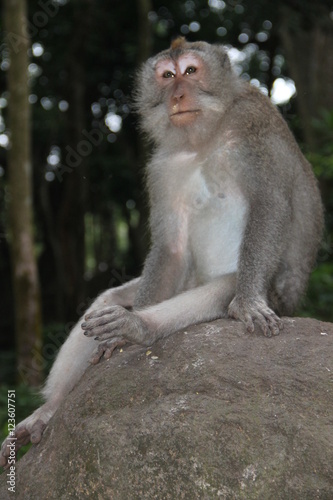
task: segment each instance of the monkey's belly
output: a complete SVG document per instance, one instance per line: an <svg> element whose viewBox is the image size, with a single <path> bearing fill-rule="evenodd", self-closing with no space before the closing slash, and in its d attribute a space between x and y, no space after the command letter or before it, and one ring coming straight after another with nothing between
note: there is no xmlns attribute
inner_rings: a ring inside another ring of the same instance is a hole
<svg viewBox="0 0 333 500"><path fill-rule="evenodd" d="M203 283L219 276L237 271L240 248L245 228L247 208L244 199L238 196L216 200L199 215L193 221L190 228L191 242L191 249L194 263L199 279Z"/></svg>

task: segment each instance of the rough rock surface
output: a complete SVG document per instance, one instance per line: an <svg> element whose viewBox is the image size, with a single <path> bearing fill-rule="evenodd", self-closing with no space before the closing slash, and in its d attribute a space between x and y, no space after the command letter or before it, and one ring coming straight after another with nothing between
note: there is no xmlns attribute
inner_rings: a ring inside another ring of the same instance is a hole
<svg viewBox="0 0 333 500"><path fill-rule="evenodd" d="M308 500L333 499L333 325L310 319L285 319L285 328L279 337L269 339L245 333L242 324L227 319L192 327L156 344L150 350L132 345L114 354L112 359L90 368L51 421L40 444L32 447L16 467L16 498L21 499L166 499L213 499ZM4 473L0 482L0 499L13 498L7 491Z"/></svg>

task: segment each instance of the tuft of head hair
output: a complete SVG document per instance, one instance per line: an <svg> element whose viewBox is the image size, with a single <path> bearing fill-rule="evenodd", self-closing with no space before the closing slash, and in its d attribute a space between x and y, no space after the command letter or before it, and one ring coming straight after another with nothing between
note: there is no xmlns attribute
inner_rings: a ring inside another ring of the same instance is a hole
<svg viewBox="0 0 333 500"><path fill-rule="evenodd" d="M175 50L184 48L186 41L185 37L179 36L171 42L170 50Z"/></svg>

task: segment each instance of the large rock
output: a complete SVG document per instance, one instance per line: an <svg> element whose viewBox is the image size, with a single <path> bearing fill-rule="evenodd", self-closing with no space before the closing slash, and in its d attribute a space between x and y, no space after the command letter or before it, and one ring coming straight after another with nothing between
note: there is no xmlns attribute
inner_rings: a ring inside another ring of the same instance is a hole
<svg viewBox="0 0 333 500"><path fill-rule="evenodd" d="M133 345L115 354L112 359L90 368L51 421L40 444L32 448L17 465L16 498L21 499L157 499L213 499L308 500L333 498L333 406L332 402L333 356L333 325L310 319L285 319L285 328L279 337L269 339L244 333L243 325L233 321L221 320L192 327L156 344L150 350ZM7 491L3 474L0 498L13 498Z"/></svg>

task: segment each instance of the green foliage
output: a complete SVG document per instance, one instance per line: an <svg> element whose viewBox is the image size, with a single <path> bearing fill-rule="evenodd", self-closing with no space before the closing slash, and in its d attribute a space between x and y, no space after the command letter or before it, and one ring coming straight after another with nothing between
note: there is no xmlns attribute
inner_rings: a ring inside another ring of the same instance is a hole
<svg viewBox="0 0 333 500"><path fill-rule="evenodd" d="M333 311L332 307L333 299L333 219L332 215L333 211L333 111L326 110L322 110L319 119L315 120L314 125L318 135L321 140L321 145L316 152L308 153L307 157L312 165L319 182L323 198L324 205L326 209L326 228L318 258L317 266L310 279L308 293L304 301L300 314L323 319L329 321L333 321Z"/></svg>
<svg viewBox="0 0 333 500"><path fill-rule="evenodd" d="M312 317L332 322L333 320L333 312L332 308L333 300L333 262L328 262L319 264L316 270L312 274L310 278L308 293L302 304L302 309L297 314L301 316Z"/></svg>
<svg viewBox="0 0 333 500"><path fill-rule="evenodd" d="M314 169L317 176L322 182L333 179L333 110L322 110L320 114L320 119L314 120L314 127L320 139L321 145L318 151L308 154L307 156Z"/></svg>

